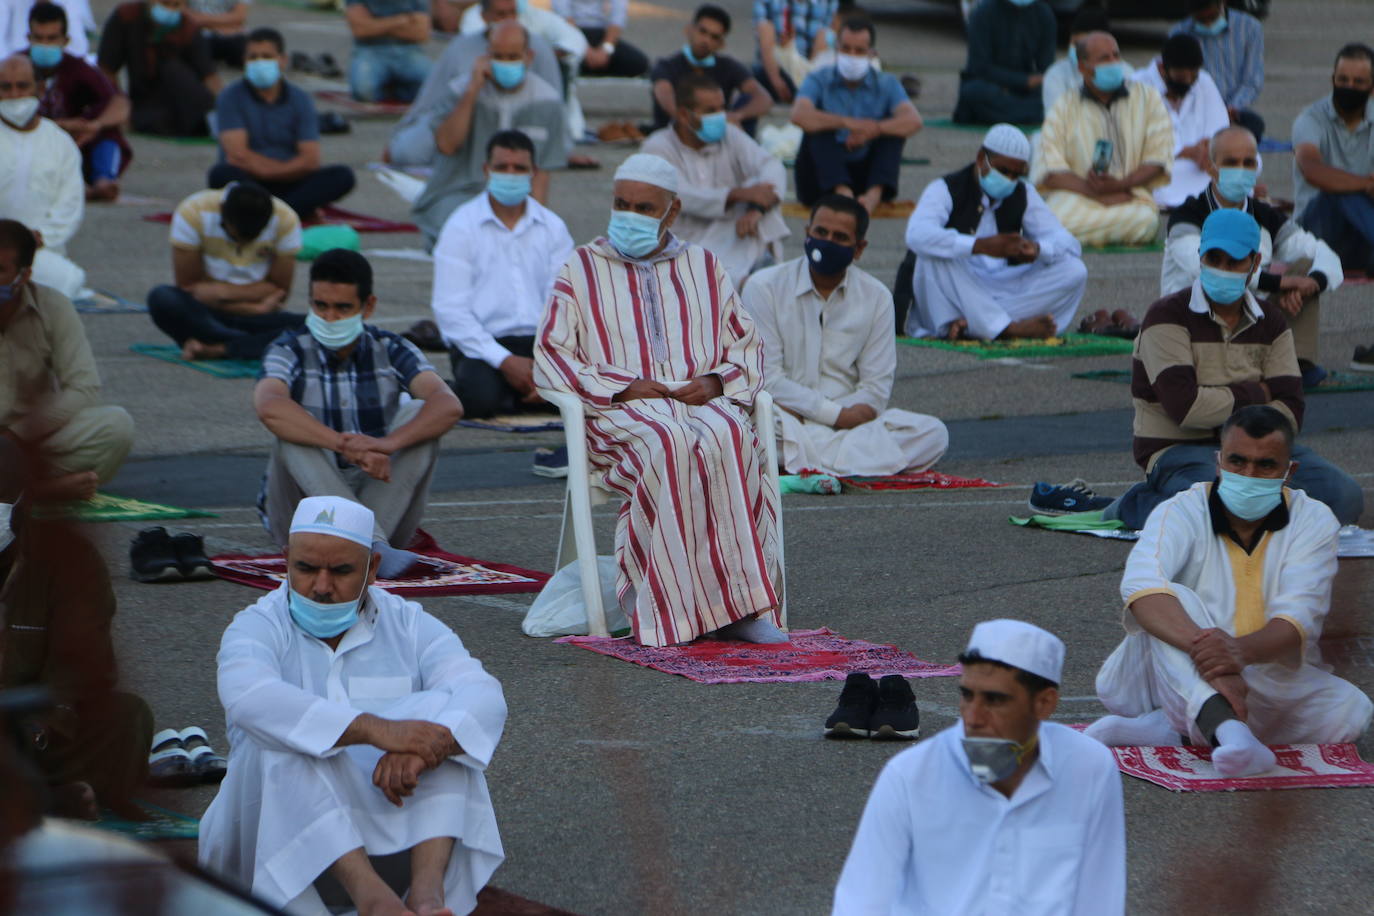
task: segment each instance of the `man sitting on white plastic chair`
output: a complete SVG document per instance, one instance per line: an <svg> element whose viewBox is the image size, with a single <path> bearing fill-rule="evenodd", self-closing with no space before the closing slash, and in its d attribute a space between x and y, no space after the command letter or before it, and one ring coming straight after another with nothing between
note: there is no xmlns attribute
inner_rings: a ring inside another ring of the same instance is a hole
<svg viewBox="0 0 1374 916"><path fill-rule="evenodd" d="M660 157L636 153L616 171L608 236L576 249L558 277L535 344L535 379L539 388L573 393L585 403L588 459L607 487L626 499L617 527L618 594L639 643L656 646L685 643L705 634L753 642L786 642L787 636L777 627L781 592L778 494L765 485L764 451L747 414L762 387L762 343L723 266L711 252L676 238L669 230L680 210L677 170Z"/></svg>

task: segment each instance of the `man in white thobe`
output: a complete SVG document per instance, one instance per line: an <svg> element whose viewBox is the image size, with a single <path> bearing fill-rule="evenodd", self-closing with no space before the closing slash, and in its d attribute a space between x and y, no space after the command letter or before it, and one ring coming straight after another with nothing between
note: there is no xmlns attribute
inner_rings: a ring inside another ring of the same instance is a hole
<svg viewBox="0 0 1374 916"><path fill-rule="evenodd" d="M675 86L677 105L672 124L652 134L644 143L641 151L661 157L677 168L683 180L680 190L681 210L673 231L683 240L705 247L719 258L739 288L771 247L789 234L779 206L788 184L783 163L737 126L728 123L724 91L708 74L689 74Z"/></svg>
<svg viewBox="0 0 1374 916"><path fill-rule="evenodd" d="M1269 405L1250 405L1234 413L1222 428L1216 482L1200 482L1158 506L1150 515L1127 562L1121 586L1127 635L1098 672L1097 691L1109 714L1086 731L1108 745L1173 745L1185 734L1196 744L1211 743L1215 770L1227 777L1253 776L1274 767L1275 757L1266 744L1354 742L1367 728L1374 706L1360 689L1330 673L1318 646L1337 568L1337 520L1328 506L1285 484L1292 472L1292 426L1284 415Z"/></svg>
<svg viewBox="0 0 1374 916"><path fill-rule="evenodd" d="M833 915L902 916L921 914L1017 914L1021 916L1113 916L1125 910L1125 837L1121 782L1114 755L1069 727L1047 721L1057 706L1065 645L1054 635L1023 621L994 620L977 624L961 657L960 722L892 758L877 777L834 894Z"/></svg>
<svg viewBox="0 0 1374 916"><path fill-rule="evenodd" d="M31 281L57 290L69 298L76 298L85 285L85 272L65 256L65 246L79 228L84 213L85 191L80 150L69 134L52 121L38 116L38 86L30 57L19 53L0 62L0 215L17 220L40 234L43 242L34 259Z"/></svg>
<svg viewBox="0 0 1374 916"><path fill-rule="evenodd" d="M1133 74L1132 79L1155 89L1160 95L1173 126L1175 159L1168 184L1154 188L1153 197L1161 207L1172 208L1204 190L1212 179L1208 171L1210 138L1217 132L1229 126L1230 120L1225 103L1213 79L1202 67L1202 49L1196 38L1186 33L1169 36L1163 47L1161 56Z"/></svg>
<svg viewBox="0 0 1374 916"><path fill-rule="evenodd" d="M887 406L896 370L896 345L892 330L893 298L883 283L853 264L867 245L868 212L853 198L830 194L817 202L806 230L805 255L754 274L744 288L743 303L754 319L764 344L764 385L780 407L778 431L784 465L791 474L810 469L836 475L884 475L928 469L948 448L948 431L940 419Z"/></svg>
<svg viewBox="0 0 1374 916"><path fill-rule="evenodd" d="M1024 133L1010 124L999 124L990 129L972 165L933 182L924 190L906 229L906 245L916 256L913 286L915 301L907 317L906 332L914 337L1046 338L1063 333L1072 322L1084 293L1087 277L1079 242L1063 228L1036 190L1025 179L1031 147Z"/></svg>
<svg viewBox="0 0 1374 916"><path fill-rule="evenodd" d="M405 911L421 916L470 913L477 895L504 857L484 775L507 717L501 687L466 650L453 632L417 605L371 585L380 556L371 552L374 519L367 507L337 496L303 498L291 522L287 579L279 588L236 615L223 636L218 657L218 684L231 746L228 774L201 825L199 862L294 915L329 913L313 883L327 872L341 884L361 916ZM404 902L376 873L369 858L410 851L409 889Z"/></svg>

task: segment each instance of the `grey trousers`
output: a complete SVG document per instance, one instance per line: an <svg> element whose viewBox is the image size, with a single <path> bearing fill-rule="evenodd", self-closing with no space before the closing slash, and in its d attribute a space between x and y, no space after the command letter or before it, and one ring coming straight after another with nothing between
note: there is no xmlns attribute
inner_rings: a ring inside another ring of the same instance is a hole
<svg viewBox="0 0 1374 916"><path fill-rule="evenodd" d="M329 450L277 440L270 455L265 488L265 524L276 544L286 546L292 516L299 501L308 496L334 495L356 500L373 511L375 516L374 536L395 547L405 548L419 526L427 500L432 474L438 458L439 439L413 445L390 455L390 482L377 481L356 466L338 467L336 454ZM423 400L410 400L399 409L390 427L391 432L412 420L423 406Z"/></svg>

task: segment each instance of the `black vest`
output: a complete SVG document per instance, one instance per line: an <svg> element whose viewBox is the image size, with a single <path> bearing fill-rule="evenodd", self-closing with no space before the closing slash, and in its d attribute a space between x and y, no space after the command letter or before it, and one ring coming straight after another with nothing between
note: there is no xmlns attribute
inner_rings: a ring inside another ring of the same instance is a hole
<svg viewBox="0 0 1374 916"><path fill-rule="evenodd" d="M952 209L945 228L951 228L962 234L972 235L976 233L984 209L982 201L984 194L980 184L975 162L959 171L943 177L952 199ZM1027 198L1024 182L1018 182L1016 189L995 209L995 219L999 234L1020 234Z"/></svg>

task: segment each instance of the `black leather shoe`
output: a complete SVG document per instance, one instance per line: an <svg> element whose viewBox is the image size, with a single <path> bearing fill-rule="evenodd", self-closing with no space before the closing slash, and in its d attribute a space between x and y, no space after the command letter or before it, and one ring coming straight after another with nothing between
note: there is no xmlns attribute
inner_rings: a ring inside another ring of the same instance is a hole
<svg viewBox="0 0 1374 916"><path fill-rule="evenodd" d="M130 577L139 582L176 581L183 579L173 541L164 527L159 526L142 530L137 534L130 548Z"/></svg>
<svg viewBox="0 0 1374 916"><path fill-rule="evenodd" d="M170 537L176 559L177 566L182 576L187 579L202 579L214 577L212 565L204 551L203 537L188 533L182 533Z"/></svg>

